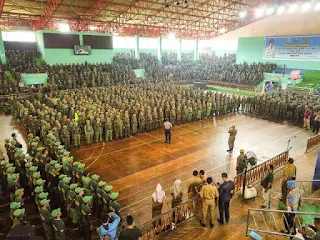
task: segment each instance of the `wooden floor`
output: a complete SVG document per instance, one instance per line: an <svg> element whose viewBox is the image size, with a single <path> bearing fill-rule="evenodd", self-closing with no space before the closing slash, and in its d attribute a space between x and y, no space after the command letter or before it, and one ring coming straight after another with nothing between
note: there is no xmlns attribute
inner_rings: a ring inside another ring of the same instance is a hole
<svg viewBox="0 0 320 240"><path fill-rule="evenodd" d="M297 126L292 126L285 123L276 123L239 114L231 114L211 119L175 126L172 131L172 144L164 144L164 130L159 130L137 135L126 139L86 146L72 153L78 160L86 164L89 170L100 175L102 179L110 183L120 194L118 201L122 207L122 216L130 213L135 217L137 226L151 219L151 194L155 191L155 187L159 182L167 192L171 186L175 177L182 180L184 189L188 180L192 175L192 170L205 170L208 176L212 176L216 181L221 181L220 177L222 172L227 172L232 179L235 174L235 165L239 150L243 148L247 151L253 151L257 156L260 162L264 161L286 150L288 140L292 139L290 144L292 148L291 155L297 158L303 156L307 139L313 135ZM188 222L185 229L189 229L191 235L201 231L203 236L191 239L205 239L205 235L211 237L207 239L244 239L246 208L251 206L242 205L241 210L235 205L232 211L237 212L232 216L237 220L229 226L222 229L222 238L215 234L211 234L214 230L199 228L198 222ZM3 139L10 136L13 131L19 133L18 137L21 141L25 135L24 131L8 116L0 115L1 144L3 145ZM234 123L237 127L238 133L233 154L227 154L228 129ZM305 171L313 172L313 165Z"/></svg>

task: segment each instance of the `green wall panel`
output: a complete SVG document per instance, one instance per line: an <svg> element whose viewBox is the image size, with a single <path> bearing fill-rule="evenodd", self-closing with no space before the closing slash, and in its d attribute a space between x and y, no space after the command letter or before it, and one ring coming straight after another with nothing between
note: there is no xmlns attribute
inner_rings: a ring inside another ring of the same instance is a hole
<svg viewBox="0 0 320 240"><path fill-rule="evenodd" d="M224 56L225 54L227 55L232 54L236 54L237 52L237 50L213 50L213 54L215 54L217 56Z"/></svg>
<svg viewBox="0 0 320 240"><path fill-rule="evenodd" d="M285 60L269 60L263 59L264 49L264 37L254 37L250 38L239 38L238 41L237 59L237 63L241 63L245 61L248 63L259 62L271 62L275 63L279 66L283 66L285 63L288 69L289 68L305 69L316 70L320 70L320 61L307 61Z"/></svg>
<svg viewBox="0 0 320 240"><path fill-rule="evenodd" d="M87 62L90 63L111 63L113 58L114 52L113 50L104 50L92 49L91 51L91 55L74 55L74 50L72 49L45 49L45 61L50 65L61 64L59 63L66 64L74 64Z"/></svg>

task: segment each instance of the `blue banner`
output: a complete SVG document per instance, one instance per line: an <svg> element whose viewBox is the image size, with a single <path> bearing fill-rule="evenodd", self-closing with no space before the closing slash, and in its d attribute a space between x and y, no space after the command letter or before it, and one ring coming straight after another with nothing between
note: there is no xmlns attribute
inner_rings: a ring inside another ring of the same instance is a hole
<svg viewBox="0 0 320 240"><path fill-rule="evenodd" d="M320 61L320 35L308 36L293 36L271 37L265 37L265 46L264 57L265 59L294 60L311 60Z"/></svg>

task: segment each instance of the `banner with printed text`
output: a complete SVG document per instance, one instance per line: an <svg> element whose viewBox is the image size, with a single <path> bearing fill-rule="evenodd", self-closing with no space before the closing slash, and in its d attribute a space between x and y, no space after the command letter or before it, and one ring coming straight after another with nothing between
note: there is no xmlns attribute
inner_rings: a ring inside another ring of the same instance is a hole
<svg viewBox="0 0 320 240"><path fill-rule="evenodd" d="M265 59L292 60L313 60L320 61L320 35L311 35L309 36L293 36L271 37L265 37L265 46L264 57Z"/></svg>

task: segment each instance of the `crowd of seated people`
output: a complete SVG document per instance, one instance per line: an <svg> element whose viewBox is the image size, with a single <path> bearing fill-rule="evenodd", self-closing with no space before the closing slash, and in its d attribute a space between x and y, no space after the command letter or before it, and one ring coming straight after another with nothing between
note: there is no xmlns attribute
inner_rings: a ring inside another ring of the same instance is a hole
<svg viewBox="0 0 320 240"><path fill-rule="evenodd" d="M200 54L198 61L193 61L193 53L183 53L181 62L177 61L177 53L163 53L162 58L162 63L159 62L156 56L150 53L141 52L138 60L135 58L133 52L127 53L116 53L112 63L108 63L90 64L86 63L80 64L62 64L50 66L45 64L38 66L34 59L36 52L32 51L7 51L8 64L2 66L2 70L0 76L1 94L6 94L22 92L26 87L21 80L20 73L31 73L48 72L48 85L50 89L61 90L88 87L97 87L123 83L128 84L133 83L138 81L133 69L144 68L147 74L147 80L152 81L162 81L173 80L179 82L184 81L187 83L198 81L202 81L223 86L235 87L248 86L254 86L263 80L263 72L271 72L275 70L276 65L271 63L241 64L236 64L236 56L233 54L222 56L218 56L207 54Z"/></svg>

